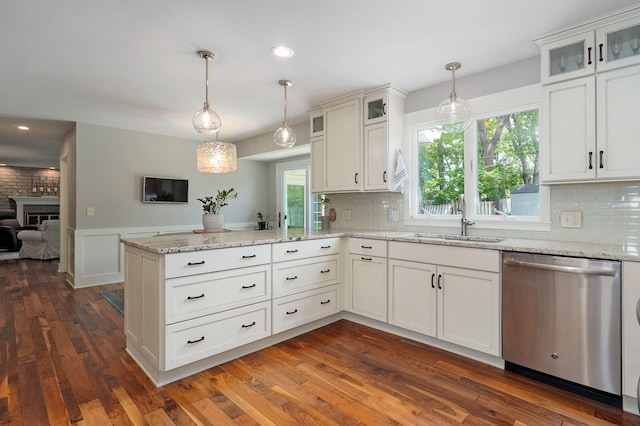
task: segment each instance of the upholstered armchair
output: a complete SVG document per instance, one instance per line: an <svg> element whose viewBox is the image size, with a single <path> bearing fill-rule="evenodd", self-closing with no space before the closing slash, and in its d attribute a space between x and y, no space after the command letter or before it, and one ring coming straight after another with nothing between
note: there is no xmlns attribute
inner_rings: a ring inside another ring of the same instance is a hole
<svg viewBox="0 0 640 426"><path fill-rule="evenodd" d="M18 232L18 239L22 241L22 245L19 254L21 258L27 258L44 260L47 259L59 258L60 252L60 224L59 220L46 220L41 223L40 230L26 230Z"/></svg>

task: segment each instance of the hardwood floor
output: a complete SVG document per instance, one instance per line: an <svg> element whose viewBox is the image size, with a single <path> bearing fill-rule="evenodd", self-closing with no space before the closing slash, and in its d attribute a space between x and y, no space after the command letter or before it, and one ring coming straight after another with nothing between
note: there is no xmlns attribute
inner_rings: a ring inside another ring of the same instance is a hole
<svg viewBox="0 0 640 426"><path fill-rule="evenodd" d="M0 262L0 424L25 425L67 424L90 425L191 425L287 425L291 424L340 425L432 425L437 424L504 425L596 425L609 424L640 425L640 418L525 378L411 341L346 321L339 322L160 388L155 388L124 350L123 317L98 294L100 290L121 287L117 284L71 291L65 284L63 274L56 273L57 261L8 260Z"/></svg>

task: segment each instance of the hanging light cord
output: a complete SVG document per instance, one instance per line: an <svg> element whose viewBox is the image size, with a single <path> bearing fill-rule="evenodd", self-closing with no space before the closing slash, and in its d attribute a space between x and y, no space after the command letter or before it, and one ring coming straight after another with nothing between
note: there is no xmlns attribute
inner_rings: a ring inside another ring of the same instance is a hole
<svg viewBox="0 0 640 426"><path fill-rule="evenodd" d="M456 88L455 71L458 67L457 68L455 64L449 64L448 63L447 68L451 70L452 74L452 91L449 96L451 101L455 103L456 99L457 99Z"/></svg>
<svg viewBox="0 0 640 426"><path fill-rule="evenodd" d="M287 96L287 90L288 84L285 83L283 86L284 86L284 114L283 127L287 127L288 126L287 121L287 105L288 101Z"/></svg>
<svg viewBox="0 0 640 426"><path fill-rule="evenodd" d="M209 61L211 57L209 54L206 53L201 56L205 59L206 66L205 69L206 69L205 74L206 72L205 85L205 94L206 92L204 106L205 108L209 107L209 101L208 103L209 95Z"/></svg>

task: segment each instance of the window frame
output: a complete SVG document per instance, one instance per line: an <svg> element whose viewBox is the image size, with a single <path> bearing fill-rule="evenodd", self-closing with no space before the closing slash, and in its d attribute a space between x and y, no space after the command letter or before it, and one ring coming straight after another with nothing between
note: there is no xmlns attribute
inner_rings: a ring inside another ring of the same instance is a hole
<svg viewBox="0 0 640 426"><path fill-rule="evenodd" d="M525 216L476 215L477 173L476 168L478 151L476 125L478 119L494 117L506 114L541 108L541 84L536 84L468 100L474 111L474 121L464 133L465 147L464 145L465 194L475 194L466 200L467 218L475 222L474 229L520 230L549 231L551 226L550 215L550 191L548 186L539 184L540 216ZM405 126L404 150L409 154L410 179L408 191L404 198L404 225L411 225L460 228L460 215L433 215L416 213L419 204L418 187L418 149L417 132L424 129L436 127L435 107L411 113L405 114ZM539 139L539 149L543 150L543 142ZM539 162L542 162L543 155L540 151ZM543 166L539 164L539 171Z"/></svg>

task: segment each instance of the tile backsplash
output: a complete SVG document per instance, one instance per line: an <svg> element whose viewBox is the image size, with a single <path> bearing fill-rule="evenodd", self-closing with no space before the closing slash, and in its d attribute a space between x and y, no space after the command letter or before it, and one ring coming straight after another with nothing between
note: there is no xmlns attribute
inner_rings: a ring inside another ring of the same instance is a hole
<svg viewBox="0 0 640 426"><path fill-rule="evenodd" d="M640 245L640 182L624 182L620 183L596 183L551 186L551 210L550 215L552 223L550 232L529 231L506 231L479 229L472 229L471 233L481 235L485 234L516 238L525 238L570 241L590 241L596 243L604 243ZM434 229L429 227L411 226L404 225L404 195L397 193L351 193L349 194L331 194L331 207L337 211L337 220L331 226L338 229L342 228L408 232L418 231L427 232L452 232L453 229ZM582 213L582 229L560 228L560 213L565 211L577 211ZM387 216L389 207L398 210L399 222L389 221ZM343 220L343 210L350 210L351 220Z"/></svg>

